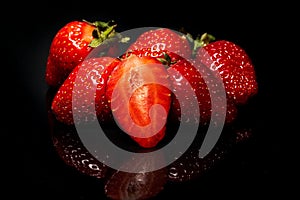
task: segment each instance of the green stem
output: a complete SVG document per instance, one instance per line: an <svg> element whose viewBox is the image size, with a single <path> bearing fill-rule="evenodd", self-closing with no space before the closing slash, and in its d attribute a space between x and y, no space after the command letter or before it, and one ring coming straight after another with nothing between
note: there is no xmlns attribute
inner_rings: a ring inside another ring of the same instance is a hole
<svg viewBox="0 0 300 200"><path fill-rule="evenodd" d="M171 65L176 63L178 61L176 60L172 60L170 56L166 53L164 53L164 58L157 58L158 62L159 61L164 65L165 65L166 68L170 67Z"/></svg>
<svg viewBox="0 0 300 200"><path fill-rule="evenodd" d="M200 36L199 36L195 39L193 45L194 43L193 50L193 55L195 55L198 49L203 47L207 45L216 39L215 38L213 35L206 33L205 33Z"/></svg>
<svg viewBox="0 0 300 200"><path fill-rule="evenodd" d="M109 37L112 36L115 30L115 27L118 25L114 24L116 25L110 26L105 30L101 32L100 33L100 37L102 40L103 41Z"/></svg>
<svg viewBox="0 0 300 200"><path fill-rule="evenodd" d="M113 20L108 22L104 22L100 21L92 22L92 23L85 20L82 20L96 27L94 31L93 32L93 36L94 38L89 45L89 46L94 48L98 46L104 41L108 38L113 36L115 31L115 27L118 25L114 24L114 22ZM111 25L112 24L114 25Z"/></svg>

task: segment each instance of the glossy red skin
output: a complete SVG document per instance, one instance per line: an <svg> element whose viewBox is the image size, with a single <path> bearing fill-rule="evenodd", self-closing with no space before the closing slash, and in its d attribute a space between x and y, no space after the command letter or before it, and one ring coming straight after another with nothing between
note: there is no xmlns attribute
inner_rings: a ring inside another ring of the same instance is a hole
<svg viewBox="0 0 300 200"><path fill-rule="evenodd" d="M178 33L170 29L166 28L158 28L156 29L152 29L141 34L133 44L132 43L128 49L128 50L145 49L149 48L153 54L154 54L160 51L167 51L172 52L183 57L187 59L191 57L192 53L191 45L190 44L186 36L183 34Z"/></svg>
<svg viewBox="0 0 300 200"><path fill-rule="evenodd" d="M212 107L212 102L211 98L216 98L210 95L215 92L219 89L221 82L213 76L209 69L208 69L202 64L192 59L188 60L178 56L174 63L169 66L168 71L170 75L170 79L172 82L173 91L174 90L185 97L185 101L181 102L182 105L180 105L177 97L173 95L172 104L172 113L171 117L176 119L192 121L196 124L205 125L209 124L212 117L212 109L215 109L214 113L222 113L226 114L225 119L225 123L230 123L236 118L237 112L236 106L229 100L225 97L219 97L221 100L214 104L214 107ZM196 104L191 103L191 98L195 98L198 103ZM200 116L195 115L195 109L199 109ZM171 57L177 57L170 53ZM228 107L221 106L222 104Z"/></svg>
<svg viewBox="0 0 300 200"><path fill-rule="evenodd" d="M115 105L122 105L115 108L112 108L115 119L120 125L125 132L129 134L132 139L138 143L141 147L148 148L155 147L164 137L166 128L165 125L156 134L150 133L157 129L157 127L160 121L161 113L156 112L152 113L154 117L150 120L150 108L155 104L162 105L167 114L169 112L171 100L171 92L168 88L156 83L162 80L168 84L167 76L168 77L167 71L157 59L151 57L145 56L140 57L134 54L131 54L127 57L123 58L120 64L112 72L107 84L106 96L111 102L114 101ZM138 125L144 127L150 124L150 129L143 129L140 133L143 137L139 137L135 134L137 133L134 125ZM138 68L143 65L161 65L158 68L152 69L146 67ZM153 83L151 84L143 84L145 79ZM121 87L117 87L117 83L121 85ZM140 75L142 74L147 74L147 76ZM133 91L132 94L127 91ZM117 97L112 95L117 94ZM126 101L129 101L127 106ZM130 117L127 116L129 112Z"/></svg>
<svg viewBox="0 0 300 200"><path fill-rule="evenodd" d="M65 124L74 124L74 122L79 123L95 120L94 118L89 118L94 115L87 113L96 111L96 116L101 120L105 120L110 114L110 109L108 105L107 99L105 97L105 90L106 84L108 77L112 70L119 61L116 59L109 57L101 57L97 58L92 58L88 59L77 65L60 87L54 97L51 108L57 120ZM78 116L74 119L72 108L73 105L72 100L72 94L74 91L78 93L82 98L77 99L76 105L80 106L75 108L79 110L85 115L83 116ZM88 102L84 101L85 97L91 95L95 97L87 100ZM74 89L74 83L77 83L76 87L76 91ZM77 73L80 71L80 74ZM96 87L96 90L93 89Z"/></svg>
<svg viewBox="0 0 300 200"><path fill-rule="evenodd" d="M203 125L208 123L210 119L211 102L209 92L205 82L201 74L197 68L189 61L183 58L181 58L171 65L168 69L172 83L173 90L174 90L179 94L184 96L184 101L180 102L180 106L177 96L173 96L172 107L173 117L180 118L180 120L187 120L192 121L196 124L200 123ZM196 109L199 109L200 118L194 115ZM198 102L198 104L193 104L191 99L195 99L194 101ZM183 116L180 117L181 113Z"/></svg>
<svg viewBox="0 0 300 200"><path fill-rule="evenodd" d="M196 61L203 63L207 67L216 73L216 77L221 78L229 98L233 100L237 104L245 104L248 100L251 97L257 93L258 89L255 70L252 62L250 58L247 54L245 50L236 44L232 42L224 40L220 40L218 41L212 42L203 47L199 49L196 55Z"/></svg>
<svg viewBox="0 0 300 200"><path fill-rule="evenodd" d="M92 33L95 28L95 26L83 21L73 21L68 23L59 30L56 34L52 41L49 52L47 60L45 76L46 83L50 86L57 87L61 85L75 67L85 59L87 55L91 52L93 48L89 46L90 43L94 38Z"/></svg>

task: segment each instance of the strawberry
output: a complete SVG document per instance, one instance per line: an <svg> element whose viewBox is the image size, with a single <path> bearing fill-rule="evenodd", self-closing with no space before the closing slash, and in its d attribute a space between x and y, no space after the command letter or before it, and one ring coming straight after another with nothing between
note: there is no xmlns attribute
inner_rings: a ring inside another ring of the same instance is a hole
<svg viewBox="0 0 300 200"><path fill-rule="evenodd" d="M203 34L200 38L196 39L195 46L195 57L196 61L202 63L211 70L216 73L216 76L221 78L224 84L224 86L229 98L233 100L237 104L245 104L250 97L254 96L257 92L258 88L254 66L249 56L243 48L236 44L230 41L224 40L212 41L216 39L208 34Z"/></svg>
<svg viewBox="0 0 300 200"><path fill-rule="evenodd" d="M205 103L211 105L209 112L208 110L209 115L207 116L207 114L200 112L200 114L208 117L215 123L219 123L219 122L224 119L219 117L223 116L225 117L225 123L228 124L232 122L236 119L238 110L232 99L229 98L227 93L226 93L225 89L221 80L216 78L215 77L212 72L208 69L201 63L193 59L192 58L191 62L200 73L202 77L202 81L204 80L205 83L209 92L209 94L205 93L198 97L199 101L200 110L201 111L201 109L205 111L205 107L204 109L202 105L206 104L202 102L205 98L204 97L210 96L210 103ZM207 119L206 117L203 121L205 122ZM223 90L224 96L222 93Z"/></svg>
<svg viewBox="0 0 300 200"><path fill-rule="evenodd" d="M177 96L173 96L172 107L172 113L171 117L186 121L192 121L195 123L200 123L201 125L205 125L209 123L212 116L212 109L214 109L214 114L216 115L222 113L226 114L226 123L230 123L235 119L237 111L235 107L232 102L226 102L226 99L227 98L219 95L212 96L212 93L216 93L219 85L218 80L213 77L208 69L200 63L199 63L194 60L188 60L184 58L175 55L171 52L168 54L172 57L167 56L166 59L176 58L176 60L169 60L169 65L168 72L170 75L170 79L172 83L173 89L176 93L182 96L180 104ZM195 109L199 109L200 117L195 114ZM212 108L212 98L218 98L216 102L215 100ZM227 105L227 108L221 107L224 101L223 105ZM195 103L193 103L192 99L195 99Z"/></svg>
<svg viewBox="0 0 300 200"><path fill-rule="evenodd" d="M85 59L90 52L96 47L100 45L106 39L114 34L114 27L117 25L110 25L110 21L109 23L99 21L92 23L85 21L71 21L65 25L58 31L53 39L50 47L48 56L46 66L45 78L46 82L49 86L56 87L60 86L67 77L76 66Z"/></svg>
<svg viewBox="0 0 300 200"><path fill-rule="evenodd" d="M170 80L173 91L182 96L181 103L181 107L179 104L179 100L173 92L172 95L172 99L170 119L175 121L182 120L196 123L197 124L205 125L210 122L212 111L214 108L214 123L217 119L216 115L226 114L225 121L227 124L235 120L237 113L237 109L232 100L221 95L215 95L211 97L212 93L218 93L222 83L222 82L213 76L212 72L202 64L194 59L186 59L175 53L167 50L162 50L158 52L154 52L149 48L143 48L145 49L133 50L134 54L140 56L150 56L159 60L162 64L166 65L167 71L170 76ZM199 109L200 118L195 114L195 109ZM211 98L218 98L214 101L213 109L211 104L212 103ZM196 103L190 100L195 97Z"/></svg>
<svg viewBox="0 0 300 200"><path fill-rule="evenodd" d="M118 62L118 60L110 57L100 57L98 58L90 58L84 61L77 65L60 87L57 92L53 99L51 107L54 114L57 120L65 124L71 125L71 124L91 121L95 120L92 112L96 111L96 115L99 119L103 121L109 119L110 111L108 104L105 97L105 88L108 77L110 73L114 67ZM75 106L74 109L78 109L81 114L74 119L73 114L72 107ZM77 92L79 97L74 100L77 102L73 102L73 98L72 93ZM77 83L75 91L74 89L74 85L75 81ZM79 70L81 72L78 74Z"/></svg>
<svg viewBox="0 0 300 200"><path fill-rule="evenodd" d="M157 28L155 29L151 29L142 33L143 34L139 35L135 42L130 45L128 49L128 51L134 50L137 49L141 49L150 48L152 54L165 50L175 53L185 58L190 58L192 53L192 51L190 43L188 39L188 36L179 32L176 32L170 29L166 28Z"/></svg>
<svg viewBox="0 0 300 200"><path fill-rule="evenodd" d="M131 53L127 53L121 57L121 61L112 72L107 84L106 95L111 104L111 108L113 112L116 121L123 130L140 146L146 148L151 148L156 146L164 137L166 128L165 124L171 101L171 92L169 89L168 75L164 66L156 59L149 56L141 56L138 51L134 51ZM161 109L153 109L155 104L162 106Z"/></svg>
<svg viewBox="0 0 300 200"><path fill-rule="evenodd" d="M201 75L199 71L186 59L182 58L183 59L176 60L168 69L172 83L173 89L177 94L181 95L185 98L179 101L177 96L173 96L173 100L172 109L176 117L179 117L182 113L183 117L179 120L189 121L193 121L197 123L201 122L202 124L206 124L210 118L210 99L209 92L204 80ZM200 116L201 117L194 115L195 109L199 108ZM194 98L197 104L193 103Z"/></svg>

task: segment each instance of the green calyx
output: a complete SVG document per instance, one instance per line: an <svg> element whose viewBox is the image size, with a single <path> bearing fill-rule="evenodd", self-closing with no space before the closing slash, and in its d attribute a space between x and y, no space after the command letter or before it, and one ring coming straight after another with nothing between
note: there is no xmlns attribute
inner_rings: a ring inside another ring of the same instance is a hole
<svg viewBox="0 0 300 200"><path fill-rule="evenodd" d="M206 33L202 34L202 35L197 37L194 41L194 49L195 49L206 46L206 45L215 40L215 37L213 35Z"/></svg>
<svg viewBox="0 0 300 200"><path fill-rule="evenodd" d="M188 32L182 27L179 31L183 34L193 47L192 51L192 55L195 56L198 49L201 48L205 46L213 41L217 40L216 39L213 35L206 33L199 35L194 39L193 35Z"/></svg>
<svg viewBox="0 0 300 200"><path fill-rule="evenodd" d="M94 48L97 47L107 39L113 37L115 34L115 27L118 25L112 20L108 22L97 21L93 22L89 22L85 20L82 20L96 27L95 28L92 34L93 34L94 39L90 42L89 46Z"/></svg>
<svg viewBox="0 0 300 200"><path fill-rule="evenodd" d="M164 51L163 55L164 53L164 57L162 58L157 58L157 60L161 62L161 63L167 67L169 67L171 65L176 63L177 61L172 60L174 61L172 61L171 57L166 53Z"/></svg>
<svg viewBox="0 0 300 200"><path fill-rule="evenodd" d="M206 33L203 34L198 36L197 36L195 40L193 42L193 55L195 55L198 49L205 46L213 41L217 40L216 39L213 35Z"/></svg>

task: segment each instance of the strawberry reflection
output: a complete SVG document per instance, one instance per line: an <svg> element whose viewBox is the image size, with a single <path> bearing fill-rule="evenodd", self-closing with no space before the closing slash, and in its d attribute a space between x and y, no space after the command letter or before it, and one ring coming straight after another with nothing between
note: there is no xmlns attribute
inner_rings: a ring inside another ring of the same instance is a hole
<svg viewBox="0 0 300 200"><path fill-rule="evenodd" d="M115 170L98 161L83 145L76 131L76 127L72 125L66 125L56 120L51 110L51 103L56 91L52 88L47 91L47 99L48 121L50 129L50 132L53 144L60 158L68 165L74 168L79 172L105 181L105 187L102 189L108 198L120 200L127 199L147 199L157 195L162 190L167 181L167 168L154 171L148 169L154 166L154 162L163 162L163 158L154 158L146 161L138 159L136 160L124 163L124 167L133 167L142 164L145 170L138 173L129 173ZM120 142L120 137L119 140L115 141L116 134L116 130L109 129L109 135L111 140L114 140L116 145L122 146L126 143L134 146L127 150L137 151L135 144L129 142L128 138L121 134L122 140L127 142Z"/></svg>
<svg viewBox="0 0 300 200"><path fill-rule="evenodd" d="M99 178L104 178L107 171L107 167L102 163L93 157L87 149L82 144L74 126L66 125L56 120L50 108L53 97L56 91L53 89L49 89L47 95L48 117L49 126L50 128L50 132L53 144L58 154L65 163L70 166L85 174Z"/></svg>
<svg viewBox="0 0 300 200"><path fill-rule="evenodd" d="M233 126L229 126L224 128L222 134L220 138L213 149L203 158L199 158L199 150L201 146L203 138L201 135L206 132L203 130L199 130L198 134L193 143L188 150L181 155L175 162L168 166L168 181L173 182L183 182L188 181L199 178L203 174L217 166L218 163L225 159L227 155L240 145L243 141L247 140L251 135L251 129L244 129L237 131L237 128L231 127Z"/></svg>
<svg viewBox="0 0 300 200"><path fill-rule="evenodd" d="M66 125L56 120L50 108L52 100L56 91L52 88L47 91L47 103L49 126L53 144L60 158L68 165L74 168L85 175L95 177L104 182L104 188L100 188L108 198L116 200L124 200L129 199L134 200L155 198L165 188L166 184L173 182L184 182L199 178L209 170L213 169L220 162L225 159L228 154L237 146L251 137L251 129L239 128L240 120L224 127L222 134L214 148L208 155L203 158L198 156L201 145L208 127L200 127L196 137L189 149L171 164L161 169L153 171L148 169L156 162L163 162L163 156L150 159L146 161L141 159L125 162L123 166L133 168L144 164L145 172L131 173L115 170L107 166L94 157L84 146L77 134L75 126L71 125ZM142 150L124 134L121 131L113 122L109 127L107 136L117 145L125 149L138 152ZM171 141L175 134L180 122L172 121L167 127L166 138L159 144L157 148L161 148L170 141Z"/></svg>
<svg viewBox="0 0 300 200"><path fill-rule="evenodd" d="M165 185L167 182L167 168L163 168L158 170L152 170L155 165L159 162L164 162L164 157L160 154L153 155L155 156L144 158L146 157L133 157L124 163L120 168L128 168L135 169L139 172L137 173L129 173L122 171L117 171L110 176L105 186L105 193L109 198L118 200L125 199L146 199L155 196L163 190ZM138 169L143 169L141 170L137 170Z"/></svg>

